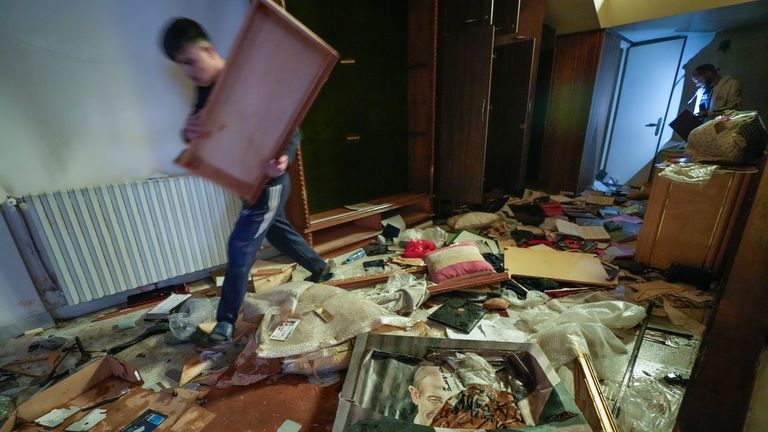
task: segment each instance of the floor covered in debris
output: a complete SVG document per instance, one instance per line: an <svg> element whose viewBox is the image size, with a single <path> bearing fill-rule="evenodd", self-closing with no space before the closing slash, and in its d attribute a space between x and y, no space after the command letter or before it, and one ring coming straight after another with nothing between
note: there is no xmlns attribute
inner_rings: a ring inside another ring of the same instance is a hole
<svg viewBox="0 0 768 432"><path fill-rule="evenodd" d="M666 273L650 270L631 260L646 201L628 200L620 204L590 205L581 197L558 197L563 203L536 192L522 198L507 198L493 211L463 213L411 229L400 226L394 238L380 238L361 253L358 249L330 257L335 277L321 286L304 282L307 272L281 258L257 262L252 271L252 292L248 293L232 344L201 347L214 316L221 273L183 286L192 295L162 320L146 320L147 313L158 305L157 301L137 308L117 307L58 324L55 328L9 340L0 352L3 365L2 398L17 405L22 416L26 405L71 379L71 372L92 359L108 355L140 371L143 389L179 396L181 390L204 412L184 428L167 430L312 431L331 430L335 421L350 421L352 414L339 408L340 401L356 403L343 387L364 372L354 352L356 334L446 339L462 345L458 352L473 351L479 341L511 344L510 350L533 344L546 355L543 368L580 403L601 399L619 430L668 430L672 424L694 362L712 293L687 284L665 281ZM508 261L513 251L521 260L561 254L563 259L588 258L607 276L601 281L549 279L559 269L521 271ZM481 256L494 270L435 283L439 265L421 247L437 251L464 247ZM578 360L578 352L589 358L588 370L600 384L600 390L588 394L580 390L580 374L567 366ZM562 233L574 227L605 227L608 237L593 241ZM300 317L306 327L297 322L284 341L275 340L275 328L289 317ZM526 205L545 208L541 221L521 221ZM600 430L602 416L583 414L585 430ZM572 408L552 417L554 423L577 415ZM34 418L16 417L25 423L22 430L35 430ZM461 315L474 307L483 311L474 320ZM119 400L104 402L107 418L111 404L120 404ZM85 430L108 430L103 422ZM306 345L290 343L292 338L306 338ZM65 400L48 403L53 408L68 404ZM102 403L108 393L104 391L94 402ZM162 412L163 405L147 405ZM558 221L577 222L563 227ZM180 316L189 319L178 325Z"/></svg>

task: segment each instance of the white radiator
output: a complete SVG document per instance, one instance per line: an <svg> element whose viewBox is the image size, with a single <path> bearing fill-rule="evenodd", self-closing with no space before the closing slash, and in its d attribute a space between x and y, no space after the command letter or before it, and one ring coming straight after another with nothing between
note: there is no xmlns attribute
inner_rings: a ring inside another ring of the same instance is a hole
<svg viewBox="0 0 768 432"><path fill-rule="evenodd" d="M239 211L240 201L235 195L204 179L192 176L179 176L139 182L91 187L82 189L25 196L21 201L26 204L22 214L34 243L54 282L61 290L69 306L226 263L226 248L227 240Z"/></svg>

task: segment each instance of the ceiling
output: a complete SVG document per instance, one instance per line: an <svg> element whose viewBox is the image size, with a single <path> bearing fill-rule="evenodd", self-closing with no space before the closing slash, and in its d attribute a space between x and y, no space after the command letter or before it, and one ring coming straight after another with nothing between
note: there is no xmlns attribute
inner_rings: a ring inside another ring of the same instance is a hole
<svg viewBox="0 0 768 432"><path fill-rule="evenodd" d="M612 29L624 37L635 42L672 36L682 33L709 33L732 28L768 22L768 0L757 0L735 5L704 10L618 26ZM556 29L559 35L568 34L601 28L596 6L595 0L547 0L547 7L546 24Z"/></svg>
<svg viewBox="0 0 768 432"><path fill-rule="evenodd" d="M636 42L672 36L682 33L709 33L739 27L743 27L763 23L768 23L768 0L759 0L737 5L705 10L619 26L611 29L630 40Z"/></svg>

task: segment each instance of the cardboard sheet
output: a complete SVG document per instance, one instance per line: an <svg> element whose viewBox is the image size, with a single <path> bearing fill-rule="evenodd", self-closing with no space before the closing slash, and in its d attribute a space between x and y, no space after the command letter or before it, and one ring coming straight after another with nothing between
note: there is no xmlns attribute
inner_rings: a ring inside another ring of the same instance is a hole
<svg viewBox="0 0 768 432"><path fill-rule="evenodd" d="M536 250L517 248L506 248L504 254L504 263L506 271L513 276L539 277L568 282L589 284L600 286L609 286L616 285L616 281L608 280L608 276L600 261L592 255L584 253Z"/></svg>
<svg viewBox="0 0 768 432"><path fill-rule="evenodd" d="M178 164L231 190L249 201L255 201L266 183L265 167L269 160L282 155L290 137L295 132L331 71L338 58L338 53L271 0L253 1L248 18L239 33L226 65L202 113L202 136L193 142L176 160Z"/></svg>
<svg viewBox="0 0 768 432"><path fill-rule="evenodd" d="M587 240L610 240L611 238L608 232L604 228L603 226L582 226L559 219L556 222L558 232L571 236L578 237Z"/></svg>

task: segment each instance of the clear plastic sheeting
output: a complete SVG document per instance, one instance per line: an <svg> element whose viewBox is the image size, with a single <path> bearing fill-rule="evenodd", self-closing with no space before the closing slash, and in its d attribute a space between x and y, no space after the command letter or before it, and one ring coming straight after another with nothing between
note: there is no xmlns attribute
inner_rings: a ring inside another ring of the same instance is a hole
<svg viewBox="0 0 768 432"><path fill-rule="evenodd" d="M534 290L529 290L524 300L519 299L513 291L509 290L503 290L501 297L510 302L511 305L520 308L529 308L545 304L551 299L543 292Z"/></svg>
<svg viewBox="0 0 768 432"><path fill-rule="evenodd" d="M291 302L297 300L292 314L285 315L286 308L268 307L258 330L260 344L257 351L259 357L268 358L284 357L303 354L334 346L353 338L359 334L368 332L382 324L382 317L397 316L371 301L340 288L319 284L309 284L298 297L291 297ZM275 340L270 337L273 331L289 318L301 320L286 340Z"/></svg>
<svg viewBox="0 0 768 432"><path fill-rule="evenodd" d="M215 319L215 309L210 300L206 298L190 298L184 302L179 311L168 316L170 330L174 337L183 341L188 340L198 326L203 323L213 322Z"/></svg>
<svg viewBox="0 0 768 432"><path fill-rule="evenodd" d="M353 293L373 302L392 312L401 313L406 313L412 311L420 306L429 296L427 289L426 281L422 278L417 278L414 275L404 271L397 271L389 277L385 284L380 284L371 289L360 289L353 291Z"/></svg>
<svg viewBox="0 0 768 432"><path fill-rule="evenodd" d="M531 291L524 302L528 302L528 307L519 314L520 322L526 325L532 332L528 340L539 344L555 369L575 359L577 355L573 345L591 356L597 373L600 378L620 376L623 371L625 357L628 351L624 342L615 335L614 331L631 328L635 326L645 318L645 312L643 308L634 304L618 300L610 300L610 296L603 293L591 293L550 300L543 304L538 304L534 299L539 296Z"/></svg>
<svg viewBox="0 0 768 432"><path fill-rule="evenodd" d="M291 316L297 305L299 296L308 288L313 285L311 282L299 281L283 284L254 294L248 293L243 304L243 317L246 322L256 322L259 316L267 314L278 315L284 320Z"/></svg>
<svg viewBox="0 0 768 432"><path fill-rule="evenodd" d="M403 246L412 240L432 240L438 248L442 246L448 238L448 234L442 229L438 227L432 227L424 229L414 228L405 230L397 239L399 244Z"/></svg>
<svg viewBox="0 0 768 432"><path fill-rule="evenodd" d="M484 358L474 353L469 352L465 353L456 353L456 365L454 366L462 382L465 387L473 384L482 385L486 385L499 390L506 390L506 388L498 378L495 369Z"/></svg>
<svg viewBox="0 0 768 432"><path fill-rule="evenodd" d="M658 175L669 179L676 182L700 185L705 184L710 180L718 166L714 165L695 163L680 163L667 166L664 170L659 173Z"/></svg>
<svg viewBox="0 0 768 432"><path fill-rule="evenodd" d="M300 374L308 376L310 382L318 385L322 387L333 384L339 381L341 377L338 372L347 369L351 358L353 347L352 341L348 341L343 344L313 352L296 356L287 357L283 359L282 366L283 373L290 374Z"/></svg>
<svg viewBox="0 0 768 432"><path fill-rule="evenodd" d="M683 389L666 385L654 378L641 376L634 379L625 390L619 401L619 412L616 420L619 430L626 432L672 432L683 395ZM616 392L618 386L614 383L610 383L605 393Z"/></svg>
<svg viewBox="0 0 768 432"><path fill-rule="evenodd" d="M12 414L15 407L13 400L6 396L0 396L0 423L4 422L8 417Z"/></svg>
<svg viewBox="0 0 768 432"><path fill-rule="evenodd" d="M625 329L633 327L645 318L645 312L642 307L623 301L613 300L577 305L560 313L554 312L548 319L545 313L525 312L520 317L538 331L558 325L573 323L600 324L610 329Z"/></svg>

